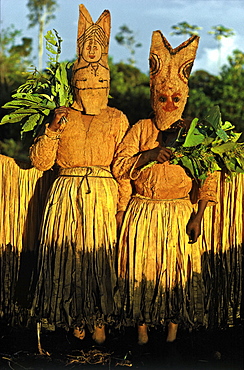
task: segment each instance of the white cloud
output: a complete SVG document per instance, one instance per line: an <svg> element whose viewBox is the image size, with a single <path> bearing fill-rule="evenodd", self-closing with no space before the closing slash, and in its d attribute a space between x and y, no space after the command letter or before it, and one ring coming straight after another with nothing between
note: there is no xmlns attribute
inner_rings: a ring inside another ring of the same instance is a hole
<svg viewBox="0 0 244 370"><path fill-rule="evenodd" d="M223 38L221 41L220 51L217 46L217 41L216 44L216 48L209 48L205 47L202 51L201 56L196 58L194 65L194 70L201 70L199 69L207 70L209 73L217 75L219 72L220 67L224 65L224 64L228 64L228 59L227 61L228 56L232 55L233 51L236 49L241 49L241 45L242 41L239 35L235 35L237 36L227 38Z"/></svg>

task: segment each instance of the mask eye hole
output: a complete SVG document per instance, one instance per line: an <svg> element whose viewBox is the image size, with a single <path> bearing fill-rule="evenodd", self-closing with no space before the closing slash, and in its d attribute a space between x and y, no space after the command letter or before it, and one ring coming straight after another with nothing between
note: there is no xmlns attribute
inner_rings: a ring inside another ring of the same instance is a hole
<svg viewBox="0 0 244 370"><path fill-rule="evenodd" d="M193 59L192 61L188 61L181 66L180 67L178 72L179 76L181 79L182 80L183 80L186 84L188 80L193 66Z"/></svg>
<svg viewBox="0 0 244 370"><path fill-rule="evenodd" d="M152 53L150 56L149 60L150 72L151 75L156 75L159 71L161 66L160 57L159 59L158 55Z"/></svg>
<svg viewBox="0 0 244 370"><path fill-rule="evenodd" d="M159 101L165 103L167 101L167 97L165 96L160 96L159 99Z"/></svg>
<svg viewBox="0 0 244 370"><path fill-rule="evenodd" d="M174 96L172 100L174 101L172 102L179 102L180 100L181 99L177 96L175 98Z"/></svg>

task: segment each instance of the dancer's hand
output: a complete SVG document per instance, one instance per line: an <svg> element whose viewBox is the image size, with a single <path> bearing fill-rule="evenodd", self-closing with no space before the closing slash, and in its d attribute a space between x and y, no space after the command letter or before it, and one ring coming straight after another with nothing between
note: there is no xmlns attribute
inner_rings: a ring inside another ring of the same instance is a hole
<svg viewBox="0 0 244 370"><path fill-rule="evenodd" d="M49 124L49 129L53 131L58 131L61 127L61 123L62 125L64 121L67 120L68 112L69 108L63 106L58 108L57 107L54 111L54 114L53 119L50 125Z"/></svg>
<svg viewBox="0 0 244 370"><path fill-rule="evenodd" d="M190 219L187 225L186 230L187 234L189 237L189 244L192 244L196 242L201 233L201 219L200 221L197 217L192 219Z"/></svg>
<svg viewBox="0 0 244 370"><path fill-rule="evenodd" d="M208 200L203 199L198 201L198 208L196 214L194 211L192 214L186 228L187 235L189 236L189 243L192 244L196 242L201 233L201 221L203 217L204 213L205 210L208 203Z"/></svg>
<svg viewBox="0 0 244 370"><path fill-rule="evenodd" d="M140 157L137 163L136 168L138 168L152 162L156 161L160 163L163 163L169 160L172 156L172 152L169 148L158 146L159 147L142 152Z"/></svg>
<svg viewBox="0 0 244 370"><path fill-rule="evenodd" d="M150 161L156 161L160 163L163 163L169 160L171 160L170 159L172 155L172 151L168 148L159 146L149 151Z"/></svg>

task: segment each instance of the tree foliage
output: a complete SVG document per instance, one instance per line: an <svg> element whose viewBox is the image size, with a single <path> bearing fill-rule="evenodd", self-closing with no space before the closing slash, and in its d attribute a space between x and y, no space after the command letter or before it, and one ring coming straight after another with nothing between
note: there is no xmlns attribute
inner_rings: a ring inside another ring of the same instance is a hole
<svg viewBox="0 0 244 370"><path fill-rule="evenodd" d="M39 24L41 20L45 17L45 22L48 22L55 17L54 14L55 9L57 5L57 4L56 0L29 0L27 4L30 13L26 16L29 18L30 24L29 22L29 27L34 27L38 24Z"/></svg>
<svg viewBox="0 0 244 370"><path fill-rule="evenodd" d="M38 26L39 27L38 32L38 68L40 72L42 69L43 45L43 41L44 27L51 19L55 18L55 10L57 6L57 0L28 0L27 6L29 10L29 14L27 16L29 20L29 26L30 28Z"/></svg>
<svg viewBox="0 0 244 370"><path fill-rule="evenodd" d="M202 70L199 70L191 74L189 81L189 97L186 106L184 114L185 118L192 118L197 117L201 119L204 117L208 109L212 107L215 103L217 86L219 82L219 78L216 76L210 74L206 71Z"/></svg>
<svg viewBox="0 0 244 370"><path fill-rule="evenodd" d="M124 25L120 27L120 31L115 35L115 39L118 43L119 44L126 47L129 51L131 56L130 57L128 60L129 64L130 64L133 66L135 66L136 61L135 60L135 54L136 48L138 48L142 46L142 44L141 43L136 41L135 36L133 31L129 29L127 25Z"/></svg>
<svg viewBox="0 0 244 370"><path fill-rule="evenodd" d="M176 25L174 25L171 27L174 31L169 34L172 35L188 35L190 36L194 35L198 35L198 30L199 30L203 28L196 25L190 25L188 22L184 21L185 22L181 22Z"/></svg>
<svg viewBox="0 0 244 370"><path fill-rule="evenodd" d="M207 32L210 34L213 34L215 39L218 41L220 41L223 37L227 38L235 35L235 32L230 28L226 28L226 27L222 25L212 26L212 31Z"/></svg>
<svg viewBox="0 0 244 370"><path fill-rule="evenodd" d="M32 38L22 37L22 32L12 25L5 29L1 29L0 63L0 105L1 107L10 100L12 92L16 90L25 80L28 75L28 70L31 64L30 57L32 49ZM23 150L23 143L20 139L20 125L9 124L4 127L0 127L0 151L1 153L16 157L21 157L21 147ZM5 113L3 109L0 110L0 120Z"/></svg>
<svg viewBox="0 0 244 370"><path fill-rule="evenodd" d="M131 65L121 62L117 64L113 63L110 57L110 67L111 81L110 96L109 105L117 108L121 110L126 114L128 118L130 123L133 124L140 119L148 117L151 111L150 100L149 76L143 73L137 68Z"/></svg>
<svg viewBox="0 0 244 370"><path fill-rule="evenodd" d="M238 130L244 132L244 91L243 87L244 81L244 53L239 50L234 50L233 55L228 57L228 65L224 65L221 70L220 75L220 81L218 91L217 90L218 98L219 99L215 98L221 109L222 114L224 118L229 120L236 126Z"/></svg>
<svg viewBox="0 0 244 370"><path fill-rule="evenodd" d="M243 103L244 97L244 92L243 88L244 80L244 53L239 50L235 50L232 55L228 57L228 64L224 65L221 69L219 76L212 75L205 71L195 71L190 78L189 83L190 90L188 102L185 111L185 116L190 117L197 117L201 118L205 115L206 110L214 105L219 105L221 111L222 117L224 121L229 121L236 127L237 131L244 132L244 107Z"/></svg>
<svg viewBox="0 0 244 370"><path fill-rule="evenodd" d="M26 71L31 62L29 58L32 50L32 38L22 37L21 43L17 43L22 34L20 30L15 29L14 24L9 27L1 30L0 62L0 87L1 93L0 102L1 106L9 100L12 89L13 90L24 81Z"/></svg>

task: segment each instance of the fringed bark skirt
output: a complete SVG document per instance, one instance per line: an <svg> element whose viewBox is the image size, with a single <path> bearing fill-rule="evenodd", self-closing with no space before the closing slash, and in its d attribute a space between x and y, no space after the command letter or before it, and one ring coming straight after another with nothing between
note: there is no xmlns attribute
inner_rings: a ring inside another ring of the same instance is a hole
<svg viewBox="0 0 244 370"><path fill-rule="evenodd" d="M87 324L91 331L96 324L113 321L114 306L113 297L116 287L115 259L116 255L116 222L115 218L117 203L117 185L108 168L95 167L61 169L58 178L54 183L48 195L41 230L38 269L39 276L32 308L32 314L48 321L48 323L67 328Z"/></svg>
<svg viewBox="0 0 244 370"><path fill-rule="evenodd" d="M186 226L193 211L193 206L188 198L169 200L153 200L139 196L134 196L128 205L123 226L121 231L118 254L118 271L121 301L116 301L125 325L131 325L145 323L152 326L165 323L169 320L177 323L181 322L187 325L193 324L192 320L203 322L204 318L203 299L204 295L201 277L201 236L196 244L188 244L189 238L186 232Z"/></svg>

